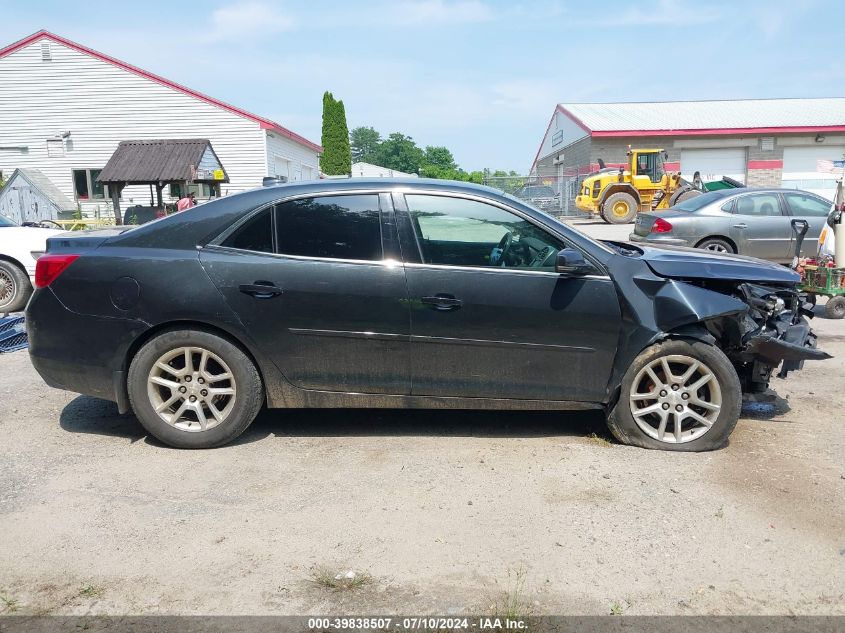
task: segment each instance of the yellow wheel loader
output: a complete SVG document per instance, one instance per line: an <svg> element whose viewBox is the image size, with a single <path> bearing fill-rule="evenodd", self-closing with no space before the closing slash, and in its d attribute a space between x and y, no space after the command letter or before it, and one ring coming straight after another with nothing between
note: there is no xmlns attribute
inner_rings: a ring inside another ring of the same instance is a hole
<svg viewBox="0 0 845 633"><path fill-rule="evenodd" d="M703 192L720 188L744 186L740 183L726 177L721 181L706 184L702 182L697 173L693 183L684 180L678 172L667 173L664 168L664 160L667 156L663 149L629 149L627 168L608 168L599 160L600 170L583 181L580 194L576 196L575 203L578 209L598 215L611 224L623 224L632 222L639 211L650 211L654 209L666 209L687 198L699 195Z"/></svg>

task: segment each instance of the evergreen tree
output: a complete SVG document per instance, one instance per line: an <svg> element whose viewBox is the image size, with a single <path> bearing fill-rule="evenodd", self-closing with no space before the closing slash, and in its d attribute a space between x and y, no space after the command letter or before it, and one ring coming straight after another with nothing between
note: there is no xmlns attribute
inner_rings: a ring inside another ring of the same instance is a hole
<svg viewBox="0 0 845 633"><path fill-rule="evenodd" d="M322 172L328 175L342 175L351 173L351 158L348 127L346 121L345 108L342 101L335 100L331 92L325 91L323 98L322 142L323 148L323 153L320 160L320 165Z"/></svg>

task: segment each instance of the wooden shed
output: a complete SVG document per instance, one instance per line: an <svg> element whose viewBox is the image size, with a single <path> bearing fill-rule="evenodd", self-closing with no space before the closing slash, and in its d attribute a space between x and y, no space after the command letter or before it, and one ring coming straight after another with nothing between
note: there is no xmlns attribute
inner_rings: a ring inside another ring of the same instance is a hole
<svg viewBox="0 0 845 633"><path fill-rule="evenodd" d="M65 195L42 173L36 169L16 169L0 191L0 214L19 224L27 222L39 222L43 220L55 220L65 214L74 212L78 207Z"/></svg>

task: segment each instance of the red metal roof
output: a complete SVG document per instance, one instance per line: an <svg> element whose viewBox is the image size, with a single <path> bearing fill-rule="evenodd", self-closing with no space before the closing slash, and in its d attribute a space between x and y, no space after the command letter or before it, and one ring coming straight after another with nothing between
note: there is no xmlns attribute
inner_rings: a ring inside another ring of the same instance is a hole
<svg viewBox="0 0 845 633"><path fill-rule="evenodd" d="M271 120L259 116L237 107L211 97L122 61L99 52L45 30L42 30L0 49L0 59L32 43L46 38L80 52L91 56L114 65L120 68L218 107L258 123L261 129L270 130L308 147L317 152L323 152L322 147Z"/></svg>

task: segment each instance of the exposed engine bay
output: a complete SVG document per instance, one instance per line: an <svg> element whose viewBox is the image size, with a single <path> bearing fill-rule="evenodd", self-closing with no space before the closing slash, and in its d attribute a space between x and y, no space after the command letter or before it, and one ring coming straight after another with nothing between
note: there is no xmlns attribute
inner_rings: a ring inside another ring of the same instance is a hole
<svg viewBox="0 0 845 633"><path fill-rule="evenodd" d="M722 349L735 366L744 392L755 393L765 391L775 370L780 367L777 377L785 378L790 371L802 368L804 360L818 360L830 358L829 354L817 349L816 336L811 330L808 319L813 317L812 305L806 302L806 297L793 288L765 284L728 282L709 283L704 280L696 280L688 283L727 294L741 301L748 307L743 311L702 322L715 340L715 344Z"/></svg>

